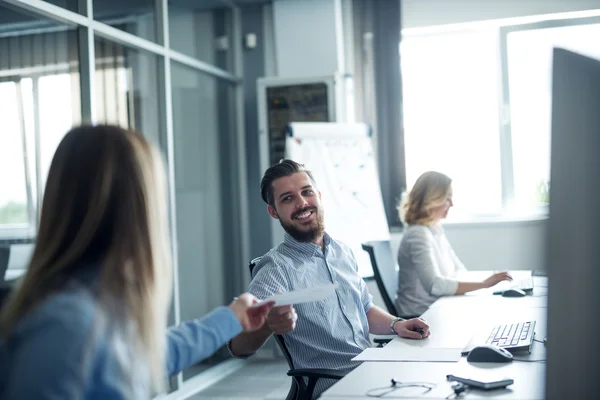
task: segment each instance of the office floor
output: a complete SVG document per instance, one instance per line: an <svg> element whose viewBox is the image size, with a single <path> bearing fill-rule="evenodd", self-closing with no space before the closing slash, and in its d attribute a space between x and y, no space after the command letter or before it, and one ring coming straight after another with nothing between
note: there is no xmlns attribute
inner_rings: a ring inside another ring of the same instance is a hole
<svg viewBox="0 0 600 400"><path fill-rule="evenodd" d="M206 389L191 397L189 400L281 400L286 398L291 382L291 378L286 375L288 368L286 361L282 358L264 359L249 360L248 364L239 370Z"/></svg>

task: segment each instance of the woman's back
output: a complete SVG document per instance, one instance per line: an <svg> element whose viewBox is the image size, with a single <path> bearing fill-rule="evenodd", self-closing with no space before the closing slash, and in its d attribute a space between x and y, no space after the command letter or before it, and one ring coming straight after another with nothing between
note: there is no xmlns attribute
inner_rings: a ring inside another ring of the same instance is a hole
<svg viewBox="0 0 600 400"><path fill-rule="evenodd" d="M125 381L127 375L122 372L127 367L119 362L117 333L107 327L104 312L99 308L95 290L97 278L89 275L84 277L73 278L60 290L50 295L22 318L8 337L0 342L0 398L5 399L29 398L42 399L69 399L80 398L83 392L86 399L122 399L125 393L132 393L133 384ZM135 398L142 397L149 398L149 393L136 393ZM144 384L136 387L148 387Z"/></svg>
<svg viewBox="0 0 600 400"><path fill-rule="evenodd" d="M405 316L415 316L421 314L438 298L430 293L430 287L425 287L422 277L424 275L429 275L429 272L423 269L423 260L433 255L428 253L435 240L429 227L421 225L411 225L405 230L398 252L398 264L400 267L396 304L399 314ZM425 280L429 281L430 277L427 276Z"/></svg>
<svg viewBox="0 0 600 400"><path fill-rule="evenodd" d="M142 135L114 126L78 126L66 134L56 150L47 176L34 252L26 272L0 312L1 368L8 369L0 374L0 398L133 398L146 397L150 391L162 391L165 378L165 330L171 290L171 265L166 198L166 179L160 154Z"/></svg>
<svg viewBox="0 0 600 400"><path fill-rule="evenodd" d="M112 125L74 127L63 139L55 154L48 174L34 251L26 273L0 311L0 399L144 399L163 391L166 378L206 358L244 329L255 331L262 326L273 303L251 308L256 299L245 293L229 307L219 307L200 319L184 322L165 333L171 296L172 276L166 189L167 183L161 157L157 149L139 134Z"/></svg>

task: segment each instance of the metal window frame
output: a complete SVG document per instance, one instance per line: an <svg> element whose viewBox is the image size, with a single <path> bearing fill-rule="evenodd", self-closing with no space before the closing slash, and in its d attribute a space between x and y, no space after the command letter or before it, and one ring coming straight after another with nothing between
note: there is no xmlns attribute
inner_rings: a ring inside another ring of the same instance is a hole
<svg viewBox="0 0 600 400"><path fill-rule="evenodd" d="M136 36L95 20L93 14L93 0L79 0L78 7L79 13L68 10L41 0L0 0L0 4L5 3L38 16L61 24L71 29L76 28L79 39L79 58L82 122L97 123L95 96L95 46L94 41L96 36L133 49L147 52L161 57L159 69L159 93L161 110L165 116L160 128L164 134L161 145L165 151L167 172L169 183L168 192L171 236L171 246L173 254L173 297L172 312L175 325L180 322L180 301L178 263L175 188L174 132L173 123L171 72L171 62L177 62L194 70L234 85L234 95L232 100L236 129L235 139L238 143L231 149L237 156L239 161L235 180L240 189L238 195L243 198L247 196L245 164L246 166L244 119L243 111L244 101L242 74L243 74L243 51L241 43L241 16L239 8L231 1L221 0L222 5L232 10L233 22L233 73L170 48L170 40L168 10L168 0L155 0L156 15L157 43ZM248 220L249 210L245 201L237 204L241 225L237 237L239 265L245 265L250 256L249 243L249 225ZM203 388L196 385L197 377L184 384L182 372L170 381L173 392L167 397L183 398L195 393ZM223 377L223 367L231 373L242 367L243 362L225 362L222 368L214 367L202 374L205 380L210 374L217 381ZM236 286L230 290L242 291L244 279L240 279ZM226 266L228 275L231 272L239 273L235 266ZM37 193L41 193L40 186Z"/></svg>
<svg viewBox="0 0 600 400"><path fill-rule="evenodd" d="M163 33L158 43L153 42L123 31L93 19L92 9L85 3L89 15L85 16L59 7L41 0L1 0L4 2L13 5L54 21L74 27L87 27L96 35L128 47L149 52L180 63L213 76L224 79L237 84L241 82L242 78L206 62L170 49L164 39L169 36L169 32ZM168 21L163 22L164 17L168 18L168 14L161 13L160 8L157 13L157 25L160 32L164 31L163 26L168 27ZM81 0L88 2L91 6L92 0ZM162 42L166 45L158 44Z"/></svg>

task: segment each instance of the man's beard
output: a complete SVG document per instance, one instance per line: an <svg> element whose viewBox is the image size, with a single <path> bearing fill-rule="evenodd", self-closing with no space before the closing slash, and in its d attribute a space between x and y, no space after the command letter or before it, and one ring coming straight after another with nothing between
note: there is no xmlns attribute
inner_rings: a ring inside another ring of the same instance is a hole
<svg viewBox="0 0 600 400"><path fill-rule="evenodd" d="M293 223L287 223L280 219L281 225L285 231L289 234L296 240L300 242L312 242L321 236L322 236L325 230L323 212L315 207L307 207L303 209L296 211L292 216L292 221L295 217L295 216L303 213L307 211L312 211L317 214L317 225L311 229L307 230L301 230L295 227Z"/></svg>

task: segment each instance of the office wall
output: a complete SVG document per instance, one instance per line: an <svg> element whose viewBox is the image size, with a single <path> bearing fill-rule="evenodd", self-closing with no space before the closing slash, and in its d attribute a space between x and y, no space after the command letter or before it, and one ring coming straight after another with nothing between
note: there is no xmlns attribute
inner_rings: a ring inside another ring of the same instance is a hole
<svg viewBox="0 0 600 400"><path fill-rule="evenodd" d="M448 239L458 256L469 270L546 270L543 260L544 254L545 231L547 224L547 219L535 219L527 221L506 221L471 223L449 223L444 226ZM400 233L392 233L392 246L396 255L401 235Z"/></svg>
<svg viewBox="0 0 600 400"><path fill-rule="evenodd" d="M600 0L402 0L403 28L411 28L478 21L518 17L565 12L596 9L600 9Z"/></svg>
<svg viewBox="0 0 600 400"><path fill-rule="evenodd" d="M302 77L331 75L336 72L344 70L344 50L342 28L342 13L341 0L280 0L273 3L275 54L278 77Z"/></svg>
<svg viewBox="0 0 600 400"><path fill-rule="evenodd" d="M272 32L273 26L273 11L271 5L250 5L242 8L242 33L244 37L249 34L256 35L256 47L252 48L244 47L243 52L244 62L243 66L244 86L244 106L246 145L246 168L249 217L250 234L250 254L252 258L265 254L272 246L271 235L271 220L266 211L266 207L259 195L260 182L262 177L259 142L257 88L257 79L274 74L274 40Z"/></svg>

